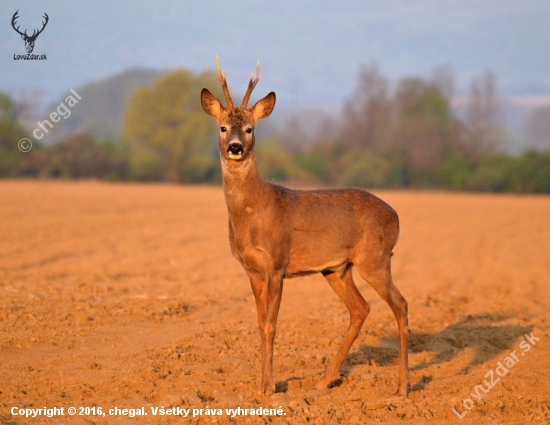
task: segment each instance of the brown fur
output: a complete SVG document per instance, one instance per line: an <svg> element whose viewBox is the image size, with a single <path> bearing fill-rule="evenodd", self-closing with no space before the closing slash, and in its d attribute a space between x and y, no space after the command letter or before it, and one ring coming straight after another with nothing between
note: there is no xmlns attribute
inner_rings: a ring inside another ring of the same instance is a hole
<svg viewBox="0 0 550 425"><path fill-rule="evenodd" d="M339 378L340 369L370 309L353 282L351 271L354 265L360 274L390 306L397 319L400 340L399 381L397 394L407 395L409 383L407 352L408 338L407 303L393 283L391 276L391 255L399 235L398 215L390 206L369 192L357 189L317 190L307 191L293 190L262 181L256 164L254 128L258 121L271 113L275 103L275 93L270 93L249 109L230 106L226 108L207 90L203 89L201 99L204 110L216 119L220 129L219 148L222 168L223 184L229 217L229 237L232 254L241 264L249 277L256 300L262 345L262 391L268 395L275 391L272 368L274 341L284 279L321 272L350 311L350 325L342 344L325 374L317 384L317 388L325 388ZM230 154L231 143L241 143L243 152L238 158ZM225 78L219 82L226 85Z"/></svg>

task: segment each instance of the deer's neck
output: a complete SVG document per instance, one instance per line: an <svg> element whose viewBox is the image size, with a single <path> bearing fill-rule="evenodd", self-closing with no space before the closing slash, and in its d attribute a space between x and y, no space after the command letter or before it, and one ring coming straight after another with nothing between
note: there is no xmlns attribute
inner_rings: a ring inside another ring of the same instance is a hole
<svg viewBox="0 0 550 425"><path fill-rule="evenodd" d="M244 213L258 208L262 203L266 190L267 183L262 180L257 167L254 156L244 163L233 164L228 161L222 161L222 173L224 193L229 214L231 219L236 219Z"/></svg>

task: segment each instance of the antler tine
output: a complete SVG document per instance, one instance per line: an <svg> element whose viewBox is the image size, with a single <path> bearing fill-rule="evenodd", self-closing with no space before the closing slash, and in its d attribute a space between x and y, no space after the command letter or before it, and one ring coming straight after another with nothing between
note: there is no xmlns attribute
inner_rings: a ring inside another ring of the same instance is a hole
<svg viewBox="0 0 550 425"><path fill-rule="evenodd" d="M222 87L227 104L227 108L229 109L234 108L234 105L227 86L227 82L224 73L220 68L219 59L217 54L216 56L216 64L217 66L218 78Z"/></svg>
<svg viewBox="0 0 550 425"><path fill-rule="evenodd" d="M40 29L36 35L37 36L44 30L49 20L49 18L46 12L45 15L43 17L45 20L45 22L43 22L43 26L41 30ZM34 34L33 35L34 37Z"/></svg>
<svg viewBox="0 0 550 425"><path fill-rule="evenodd" d="M252 92L259 80L260 76L260 61L257 62L256 73L256 77L254 80L254 73L252 73L250 79L248 87L247 92L246 92L241 105L241 108L247 108L248 103Z"/></svg>
<svg viewBox="0 0 550 425"><path fill-rule="evenodd" d="M19 31L20 26L16 27L18 28L15 27L16 23L16 21L19 17L18 15L18 11L16 11L12 18L12 26L16 32L17 32L22 35L24 35L23 33Z"/></svg>

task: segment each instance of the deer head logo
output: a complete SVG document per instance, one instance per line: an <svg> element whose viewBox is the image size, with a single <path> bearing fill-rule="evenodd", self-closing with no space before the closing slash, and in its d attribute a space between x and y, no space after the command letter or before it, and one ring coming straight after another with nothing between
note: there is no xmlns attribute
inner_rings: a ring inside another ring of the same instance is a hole
<svg viewBox="0 0 550 425"><path fill-rule="evenodd" d="M15 27L18 16L18 11L16 11L12 18L12 26L17 33L21 35L21 36L25 42L25 47L28 54L33 52L35 42L39 34L43 31L47 24L49 19L48 14L47 16L46 12L44 16L45 20L43 23L42 29L38 30L34 30L32 35L29 36L26 29L24 33L19 30L19 25L17 28Z"/></svg>

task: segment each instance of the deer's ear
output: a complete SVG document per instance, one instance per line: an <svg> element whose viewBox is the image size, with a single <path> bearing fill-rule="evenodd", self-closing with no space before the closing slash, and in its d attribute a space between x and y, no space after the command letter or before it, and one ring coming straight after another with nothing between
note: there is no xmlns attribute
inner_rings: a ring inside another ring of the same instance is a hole
<svg viewBox="0 0 550 425"><path fill-rule="evenodd" d="M271 114L274 108L276 100L275 92L270 92L267 96L257 102L251 109L252 119L254 123L264 118L265 118Z"/></svg>
<svg viewBox="0 0 550 425"><path fill-rule="evenodd" d="M201 103L204 110L207 114L214 117L214 118L219 119L222 111L222 107L220 101L205 88L203 88L201 92Z"/></svg>

